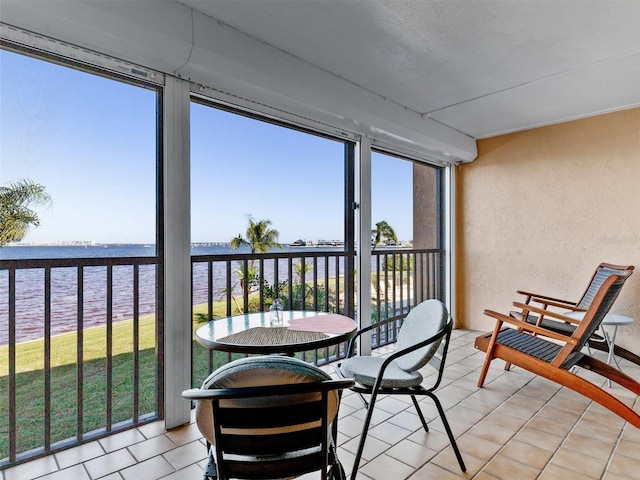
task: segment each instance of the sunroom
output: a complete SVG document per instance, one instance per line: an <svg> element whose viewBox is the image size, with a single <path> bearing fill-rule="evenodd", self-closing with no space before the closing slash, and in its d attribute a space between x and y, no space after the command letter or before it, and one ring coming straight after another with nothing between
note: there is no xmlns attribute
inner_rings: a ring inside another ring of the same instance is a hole
<svg viewBox="0 0 640 480"><path fill-rule="evenodd" d="M456 324L444 400L470 468L464 476L438 434L429 445L401 404L387 403L388 418L378 419L378 450L368 451L359 478L630 478L640 465L638 429L526 372L496 370L493 387L475 388L482 357L473 348L473 337L494 327L484 308L508 311L518 289L545 291L558 297L577 298L598 263L640 264L640 78L640 6L631 1L593 2L408 1L172 1L0 0L2 117L0 185L57 169L68 180L52 190L52 205L23 250L53 239L44 220L65 217L68 236L55 239L81 251L68 258L14 257L0 247L1 408L3 412L2 478L198 478L205 448L193 423L191 405L179 396L230 355L212 354L193 342L193 325L249 309L268 310L271 290L282 281L290 308L341 312L364 326L385 316L403 315L424 298L444 301ZM218 253L215 246L243 233L248 220L269 219L289 246L302 239L313 247ZM632 275L613 308L636 322L617 331L616 344L639 353L640 281ZM347 395L341 451L348 464L362 407ZM599 433L591 446L609 452L589 461L577 461L589 427ZM328 369L344 350L305 351L305 358ZM147 236L89 238L74 222L102 231L147 232ZM142 252L87 256L81 252L134 242ZM38 308L25 311L23 283L37 278ZM398 238L372 243L372 234L383 220L397 229ZM86 351L90 328L102 328L104 343L94 358ZM71 407L56 398L56 389L71 381ZM56 356L70 348L69 372L57 371ZM33 389L34 410L23 410L21 391ZM31 314L37 317L34 337L20 335ZM42 156L52 135L66 149ZM95 367L102 382L95 393L86 381ZM22 426L35 422L34 441L21 439ZM58 318L70 319L71 328L59 333L53 326ZM90 323L93 294L101 309L95 324ZM563 411L566 428L555 431L551 421ZM624 371L639 378L639 367L622 360ZM101 190L109 201L98 208L91 203ZM126 396L115 371L125 367ZM58 343L61 333L74 336L70 345ZM151 344L145 344L144 328L152 330ZM122 284L126 306L118 311ZM102 402L97 423L90 416ZM375 354L389 353L383 341ZM71 430L58 431L59 418ZM496 427L484 435L490 417ZM151 455L141 445L153 444Z"/></svg>

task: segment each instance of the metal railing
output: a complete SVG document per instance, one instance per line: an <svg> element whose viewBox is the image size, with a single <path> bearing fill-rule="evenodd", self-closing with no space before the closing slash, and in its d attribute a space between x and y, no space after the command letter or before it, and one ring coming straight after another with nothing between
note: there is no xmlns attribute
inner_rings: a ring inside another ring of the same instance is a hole
<svg viewBox="0 0 640 480"><path fill-rule="evenodd" d="M356 318L354 254L342 251L305 250L301 251L258 254L228 254L192 256L192 289L195 323L202 323L226 316L255 311L266 311L274 297L283 298L286 309L337 312ZM416 304L427 298L440 298L442 294L442 251L434 249L411 249L387 248L372 251L372 321L395 317L399 321L387 325L385 331L377 331L373 341L375 348L395 341L397 328L408 311ZM228 353L210 351L194 343L192 362L192 382L196 387L214 369L236 357ZM346 355L346 345L339 345L334 349L315 350L301 353L301 358L319 365L336 361Z"/></svg>
<svg viewBox="0 0 640 480"><path fill-rule="evenodd" d="M253 311L266 311L274 298L281 298L286 309L337 312L354 317L354 282L353 255L343 251L318 249L258 254L225 254L192 256L192 291L195 322L200 323L226 316ZM215 368L235 357L229 353L211 352L195 344L193 355L193 382L196 386ZM340 345L334 349L326 348L302 353L300 358L317 364L324 364L344 356L345 345Z"/></svg>
<svg viewBox="0 0 640 480"><path fill-rule="evenodd" d="M156 257L113 257L109 258L76 258L0 260L0 368L0 464L2 468L160 418L163 411L163 396L158 391L158 337L162 328L160 265Z"/></svg>
<svg viewBox="0 0 640 480"><path fill-rule="evenodd" d="M104 258L76 258L0 260L0 469L161 418L164 410L160 373L163 369L160 340L163 336L163 300L162 265L159 257L108 257ZM274 296L282 298L287 309L337 312L356 318L354 253L336 250L302 250L261 254L225 254L192 256L194 326L203 322L241 312L266 310ZM413 306L427 298L441 298L443 290L441 250L387 248L372 252L372 321L395 317L399 322L375 333L374 347L394 342L401 320ZM212 353L197 345L193 345L193 378L196 385L218 365L230 361L232 357L226 353ZM303 353L301 357L320 366L346 356L345 344Z"/></svg>
<svg viewBox="0 0 640 480"><path fill-rule="evenodd" d="M373 331L373 348L395 342L397 333L402 320L413 307L424 300L432 298L444 300L443 295L444 278L443 273L443 251L438 249L375 249L372 253L372 323L391 318L396 318L398 322L388 323L383 331L379 328Z"/></svg>

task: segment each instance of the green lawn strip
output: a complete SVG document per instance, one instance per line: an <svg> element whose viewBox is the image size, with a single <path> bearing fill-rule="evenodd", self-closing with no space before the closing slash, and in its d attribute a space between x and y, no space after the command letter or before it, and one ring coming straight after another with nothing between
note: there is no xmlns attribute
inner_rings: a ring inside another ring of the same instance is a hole
<svg viewBox="0 0 640 480"><path fill-rule="evenodd" d="M30 371L44 369L44 339L35 340L16 344L16 373L22 373ZM51 368L77 363L77 332L71 332L51 336ZM106 357L106 325L83 329L83 361L87 362ZM133 352L133 320L125 320L112 323L112 356ZM156 329L155 315L146 315L139 318L139 349L143 350L155 347ZM206 320L208 311L207 304L200 304L193 307L194 328ZM0 377L8 376L8 346L0 346ZM213 308L214 318L219 318L227 315L223 302L215 302Z"/></svg>
<svg viewBox="0 0 640 480"><path fill-rule="evenodd" d="M44 443L45 394L44 359L44 339L16 344L16 422L18 426L16 433L17 453L41 447ZM78 406L77 383L78 374L77 357L77 332L51 336L50 406L51 410L51 443L77 436L77 414ZM83 417L81 429L84 434L106 426L106 326L86 328L83 333L82 413ZM113 393L112 424L133 418L134 371L133 360L133 320L113 322L112 368L112 389ZM150 315L139 318L139 415L155 412L157 384L156 378L155 315ZM0 458L9 457L9 415L8 380L8 346L0 347L0 407ZM230 360L225 352L210 351L193 341L193 386L199 386L209 373ZM202 304L193 307L193 321L190 327L194 328L208 320L208 305ZM213 306L213 319L226 316L225 302L215 302ZM259 299L256 293L249 301L254 305ZM245 355L233 354L231 360ZM232 314L240 313L234 308Z"/></svg>
<svg viewBox="0 0 640 480"><path fill-rule="evenodd" d="M42 446L44 442L45 375L42 369L20 373L16 377L16 443L18 452L22 452ZM77 436L77 414L78 406L77 383L78 372L76 364L68 364L52 368L50 375L51 393L49 397L51 413L51 441L54 442ZM106 423L106 389L105 358L84 362L82 378L83 396L82 408L83 420L81 431L85 433L104 427ZM134 381L132 352L113 356L112 381L113 402L112 411L112 423L117 423L133 417L133 401ZM138 384L139 392L139 411L141 415L155 411L156 380L155 375L155 349L145 349L140 352ZM8 441L9 423L8 400L4 394L0 400L0 458L8 456ZM8 391L8 377L0 377L0 391Z"/></svg>
<svg viewBox="0 0 640 480"><path fill-rule="evenodd" d="M16 420L18 427L16 431L16 444L18 453L41 447L44 443L44 414L45 382L43 370L33 370L16 375ZM68 364L52 368L50 376L51 388L50 402L51 414L51 441L54 442L77 436L77 390L77 364ZM106 363L104 358L83 362L83 424L81 429L84 433L103 428L106 424ZM134 383L133 354L129 352L113 356L112 389L113 393L112 424L133 418L133 399ZM139 367L139 415L155 412L156 393L157 389L155 349L145 349L140 352ZM194 372L194 384L199 386L210 372L208 361L209 351L194 342L193 368ZM0 400L0 458L8 457L9 425L8 395L1 395ZM227 362L227 355L222 352L213 352L213 370ZM0 377L0 391L8 393L8 376ZM242 355L235 355L231 358L236 358Z"/></svg>
<svg viewBox="0 0 640 480"><path fill-rule="evenodd" d="M34 370L41 370L44 366L44 339L30 341L16 344L16 374ZM77 331L51 336L51 367L77 363ZM106 325L83 329L83 358L84 362L106 357ZM113 341L112 346L112 356L133 351L133 320L126 320L112 323L112 330ZM147 315L139 318L139 350L155 347L155 315ZM1 346L0 351L0 377L8 376L8 346Z"/></svg>

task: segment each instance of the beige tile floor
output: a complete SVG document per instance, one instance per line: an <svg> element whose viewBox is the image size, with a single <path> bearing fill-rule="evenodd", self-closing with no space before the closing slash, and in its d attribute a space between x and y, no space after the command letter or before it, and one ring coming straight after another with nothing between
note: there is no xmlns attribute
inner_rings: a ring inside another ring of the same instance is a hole
<svg viewBox="0 0 640 480"><path fill-rule="evenodd" d="M568 390L516 368L505 373L502 361L494 361L484 388L478 390L476 382L484 354L472 348L477 331L456 330L453 335L445 378L438 392L466 463L468 472L464 475L460 470L434 406L427 397L420 401L425 414L430 420L430 433L424 433L408 397L388 397L378 401L358 478L364 480L434 479L439 480L473 479L480 480L547 480L598 479L615 480L640 478L640 431L599 406ZM45 479L50 480L156 480L200 480L206 452L200 433L194 423L167 432L160 421L2 471L1 480ZM364 410L359 398L348 391L342 401L339 424L339 456L346 469L350 471L364 416ZM640 400L615 387L611 391L640 411ZM621 367L635 378L640 378L640 368L623 360ZM317 478L316 474L303 476L305 480Z"/></svg>

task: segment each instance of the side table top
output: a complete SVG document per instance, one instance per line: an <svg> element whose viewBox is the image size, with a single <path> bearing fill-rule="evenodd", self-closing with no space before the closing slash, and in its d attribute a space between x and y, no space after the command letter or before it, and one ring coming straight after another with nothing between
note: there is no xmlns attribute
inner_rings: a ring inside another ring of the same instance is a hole
<svg viewBox="0 0 640 480"><path fill-rule="evenodd" d="M613 325L618 326L629 325L634 323L634 319L630 317L622 315L608 313L604 318L601 323L603 325ZM581 320L584 316L584 312L569 312L564 314L565 316L576 319Z"/></svg>

